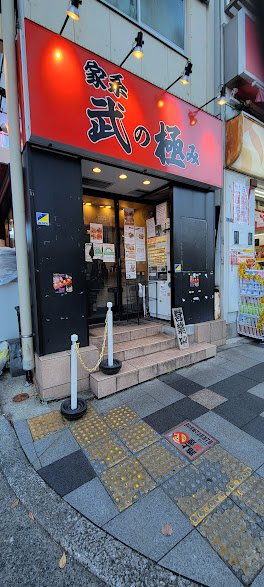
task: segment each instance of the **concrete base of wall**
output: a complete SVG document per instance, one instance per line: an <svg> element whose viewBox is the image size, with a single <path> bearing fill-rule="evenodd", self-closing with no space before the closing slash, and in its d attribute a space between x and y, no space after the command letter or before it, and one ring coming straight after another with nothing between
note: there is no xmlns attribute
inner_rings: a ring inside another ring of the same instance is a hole
<svg viewBox="0 0 264 587"><path fill-rule="evenodd" d="M226 324L225 320L214 320L206 322L197 324L194 325L194 338L196 343L204 342L208 342L212 343L217 346L225 345L226 341Z"/></svg>
<svg viewBox="0 0 264 587"><path fill-rule="evenodd" d="M237 322L226 323L226 335L227 339L231 339L237 337L238 337L237 326Z"/></svg>

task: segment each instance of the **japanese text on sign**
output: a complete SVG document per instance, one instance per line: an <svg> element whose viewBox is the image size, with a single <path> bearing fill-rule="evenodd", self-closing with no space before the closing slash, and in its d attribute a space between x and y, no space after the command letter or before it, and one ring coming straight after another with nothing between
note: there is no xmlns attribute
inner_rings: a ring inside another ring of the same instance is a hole
<svg viewBox="0 0 264 587"><path fill-rule="evenodd" d="M172 311L173 318L176 332L179 346L180 349L184 349L189 347L188 337L187 335L184 318L182 308L173 308Z"/></svg>

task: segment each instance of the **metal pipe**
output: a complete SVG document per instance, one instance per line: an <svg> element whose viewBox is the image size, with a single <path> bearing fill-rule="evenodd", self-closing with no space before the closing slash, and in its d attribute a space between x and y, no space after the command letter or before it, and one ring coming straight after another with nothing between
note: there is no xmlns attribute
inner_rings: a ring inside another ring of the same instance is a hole
<svg viewBox="0 0 264 587"><path fill-rule="evenodd" d="M71 336L71 343L72 341L71 348L71 410L76 410L77 408L77 354L74 345L78 340L78 335L74 334L72 335Z"/></svg>
<svg viewBox="0 0 264 587"><path fill-rule="evenodd" d="M26 234L25 210L22 165L20 145L21 145L19 121L19 110L18 105L16 60L15 39L15 25L14 2L9 0L2 0L1 4L2 18L4 64L6 87L6 95L9 132L10 168L14 220L16 253L20 312L21 324L21 336L23 368L26 372L34 368L34 357L32 331L30 292Z"/></svg>
<svg viewBox="0 0 264 587"><path fill-rule="evenodd" d="M112 308L112 302L108 302L107 305L108 309L107 314L107 319L108 339L108 365L109 367L113 367L113 316L111 308Z"/></svg>

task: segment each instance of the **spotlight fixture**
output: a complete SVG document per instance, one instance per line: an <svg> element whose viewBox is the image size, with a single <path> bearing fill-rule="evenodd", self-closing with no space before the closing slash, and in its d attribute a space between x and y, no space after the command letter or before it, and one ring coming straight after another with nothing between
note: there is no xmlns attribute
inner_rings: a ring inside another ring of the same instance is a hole
<svg viewBox="0 0 264 587"><path fill-rule="evenodd" d="M6 92L5 88L1 87L0 88L0 97L5 98L6 96Z"/></svg>
<svg viewBox="0 0 264 587"><path fill-rule="evenodd" d="M184 85L186 85L190 83L190 75L192 72L192 64L190 60L188 60L185 66L184 72L165 89L165 91L168 91L174 84L180 80Z"/></svg>
<svg viewBox="0 0 264 587"><path fill-rule="evenodd" d="M0 125L0 132L2 132L6 134L8 134L8 127L6 123L4 122L3 121Z"/></svg>
<svg viewBox="0 0 264 587"><path fill-rule="evenodd" d="M219 93L200 107L196 108L192 113L190 110L188 114L190 123L189 121L190 126L194 126L197 122L197 120L196 116L200 110L201 110L217 98L218 98L217 103L220 105L224 105L227 103L226 96L226 89L225 85L221 85L223 86L220 86L220 93Z"/></svg>
<svg viewBox="0 0 264 587"><path fill-rule="evenodd" d="M67 15L64 22L59 34L61 35L66 25L69 18L69 17L73 19L74 20L78 20L80 19L79 12L79 5L83 4L82 3L82 0L72 0L69 5L67 12Z"/></svg>
<svg viewBox="0 0 264 587"><path fill-rule="evenodd" d="M143 50L142 48L144 43L143 38L143 33L140 31L139 31L135 39L136 45L133 47L132 48L124 59L121 63L120 66L121 67L132 53L133 53L133 56L139 59L143 57L144 55Z"/></svg>
<svg viewBox="0 0 264 587"><path fill-rule="evenodd" d="M100 173L101 171L102 170L98 167L94 167L93 170L94 173Z"/></svg>

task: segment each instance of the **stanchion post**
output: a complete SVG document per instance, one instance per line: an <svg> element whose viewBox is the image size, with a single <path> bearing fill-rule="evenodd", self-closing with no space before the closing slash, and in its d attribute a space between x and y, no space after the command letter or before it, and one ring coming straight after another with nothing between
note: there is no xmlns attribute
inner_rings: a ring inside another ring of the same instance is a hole
<svg viewBox="0 0 264 587"><path fill-rule="evenodd" d="M78 340L78 335L74 334L72 335L71 336L71 387L71 410L76 410L77 408L77 354L74 345Z"/></svg>
<svg viewBox="0 0 264 587"><path fill-rule="evenodd" d="M113 316L111 308L112 308L112 302L108 302L107 305L108 309L107 314L107 319L108 339L108 365L109 367L113 367Z"/></svg>

